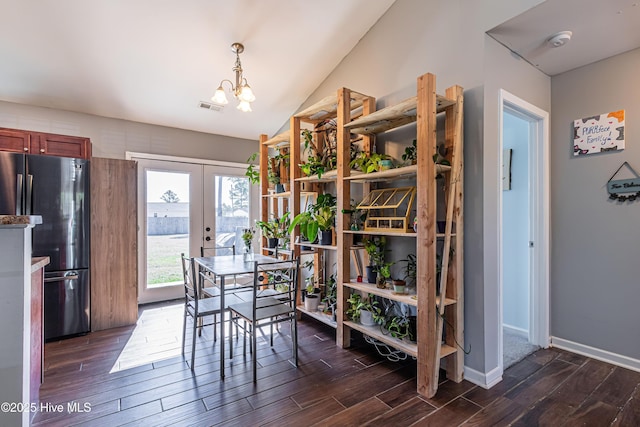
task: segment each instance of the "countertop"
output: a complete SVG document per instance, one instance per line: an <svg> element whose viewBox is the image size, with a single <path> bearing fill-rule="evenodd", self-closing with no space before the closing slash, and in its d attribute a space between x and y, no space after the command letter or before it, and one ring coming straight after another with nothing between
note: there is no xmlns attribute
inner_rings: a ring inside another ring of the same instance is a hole
<svg viewBox="0 0 640 427"><path fill-rule="evenodd" d="M32 273L42 268L43 268L50 263L50 258L47 256L43 257L36 257L32 258L31 267L31 271Z"/></svg>
<svg viewBox="0 0 640 427"><path fill-rule="evenodd" d="M16 215L0 215L0 226L30 225L42 224L42 216Z"/></svg>

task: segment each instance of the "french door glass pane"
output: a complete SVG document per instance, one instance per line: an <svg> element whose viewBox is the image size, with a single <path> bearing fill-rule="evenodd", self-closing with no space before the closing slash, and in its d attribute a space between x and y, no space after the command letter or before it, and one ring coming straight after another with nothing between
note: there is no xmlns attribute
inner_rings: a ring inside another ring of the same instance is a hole
<svg viewBox="0 0 640 427"><path fill-rule="evenodd" d="M189 173L146 170L147 244L147 288L153 288L171 286L182 283L182 275L180 253L189 254Z"/></svg>
<svg viewBox="0 0 640 427"><path fill-rule="evenodd" d="M242 246L242 241L236 241L236 230L239 228L245 228L249 226L250 204L249 182L247 177L227 176L215 176L215 209L216 213L215 218L215 225L216 246L230 246L234 244L239 251ZM226 254L223 250L219 250L216 254L221 255L231 254L228 249Z"/></svg>

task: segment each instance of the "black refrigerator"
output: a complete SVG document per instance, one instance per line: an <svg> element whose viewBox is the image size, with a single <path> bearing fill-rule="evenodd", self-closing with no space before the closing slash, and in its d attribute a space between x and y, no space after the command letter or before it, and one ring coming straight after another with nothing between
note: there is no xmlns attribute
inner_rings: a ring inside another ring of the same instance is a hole
<svg viewBox="0 0 640 427"><path fill-rule="evenodd" d="M88 160L40 155L26 155L14 153L0 152L0 214L19 215L42 215L42 224L34 227L32 235L32 256L49 256L51 261L45 268L44 291L44 333L46 341L87 333L90 329L90 243L89 164Z"/></svg>

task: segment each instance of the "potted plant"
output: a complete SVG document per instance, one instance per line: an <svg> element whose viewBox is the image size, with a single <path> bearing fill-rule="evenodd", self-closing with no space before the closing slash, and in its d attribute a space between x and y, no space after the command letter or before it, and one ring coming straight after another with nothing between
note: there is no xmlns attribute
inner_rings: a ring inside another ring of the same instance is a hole
<svg viewBox="0 0 640 427"><path fill-rule="evenodd" d="M406 259L399 261L405 263L403 269L404 275L403 279L411 286L415 285L416 279L417 268L416 257L414 254L408 254Z"/></svg>
<svg viewBox="0 0 640 427"><path fill-rule="evenodd" d="M252 243L255 232L255 230L251 227L243 229L242 238L243 242L245 246L244 250L243 257L245 261L249 260L250 255L252 252L251 247L252 249Z"/></svg>
<svg viewBox="0 0 640 427"><path fill-rule="evenodd" d="M322 245L332 245L332 231L334 224L335 214L335 210L329 207L324 206L320 208L314 216L315 220L318 225L318 229L320 233L320 239L319 243Z"/></svg>
<svg viewBox="0 0 640 427"><path fill-rule="evenodd" d="M386 287L386 282L390 279L391 275L390 267L395 263L391 262L383 262L377 266L377 287L383 289Z"/></svg>
<svg viewBox="0 0 640 427"><path fill-rule="evenodd" d="M306 294L304 303L305 305L305 309L309 311L317 311L320 300L320 292L316 293L315 280L313 276L309 276L306 281Z"/></svg>
<svg viewBox="0 0 640 427"><path fill-rule="evenodd" d="M395 279L393 281L392 280L394 292L397 294L404 294L405 292L406 281L402 279Z"/></svg>
<svg viewBox="0 0 640 427"><path fill-rule="evenodd" d="M333 319L336 320L336 311L335 311L337 300L337 288L336 275L332 274L328 279L325 285L326 293L325 298L322 300L325 304L324 312L328 314L329 313L333 314Z"/></svg>
<svg viewBox="0 0 640 427"><path fill-rule="evenodd" d="M393 167L392 159L389 155L376 153L367 154L366 152L359 152L356 156L350 163L350 167L357 169L365 173L370 173L386 169Z"/></svg>
<svg viewBox="0 0 640 427"><path fill-rule="evenodd" d="M363 242L365 250L369 256L369 264L366 268L367 281L372 284L376 284L377 272L377 267L384 263L384 257L386 242L386 238L384 236L371 239L365 238Z"/></svg>
<svg viewBox="0 0 640 427"><path fill-rule="evenodd" d="M378 301L375 300L373 295L369 294L367 298L363 298L359 293L353 293L347 301L349 303L349 307L346 312L346 314L352 321L357 322L357 321L366 326L373 326L376 324L382 324L384 321L384 317L381 313L381 310L378 306Z"/></svg>
<svg viewBox="0 0 640 427"><path fill-rule="evenodd" d="M276 248L278 244L279 236L280 238L279 223L280 219L274 216L271 220L267 221L257 221L256 224L261 230L263 235L267 240L267 248Z"/></svg>
<svg viewBox="0 0 640 427"><path fill-rule="evenodd" d="M300 167L303 174L307 176L316 175L320 178L327 171L335 169L337 165L337 155L335 148L332 144L322 144L320 151L318 148L313 139L313 133L309 130L306 129L302 131L302 135L304 143L303 153L307 154L306 160L299 164Z"/></svg>

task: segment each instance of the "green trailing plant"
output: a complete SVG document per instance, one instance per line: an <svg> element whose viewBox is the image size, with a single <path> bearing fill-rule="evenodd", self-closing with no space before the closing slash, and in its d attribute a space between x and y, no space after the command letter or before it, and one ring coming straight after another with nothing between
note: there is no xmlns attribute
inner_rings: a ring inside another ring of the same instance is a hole
<svg viewBox="0 0 640 427"><path fill-rule="evenodd" d="M368 294L368 298L364 298L358 293L352 293L347 301L349 305L345 313L352 321L357 322L360 318L360 310L365 310L372 313L374 321L378 324L383 324L385 319L381 309L378 306L378 301L375 300L373 294Z"/></svg>
<svg viewBox="0 0 640 427"><path fill-rule="evenodd" d="M392 337L400 339L408 338L410 340L415 340L415 337L412 337L410 327L410 323L408 317L404 316L394 316L389 319L387 319L384 325L384 328L387 329Z"/></svg>
<svg viewBox="0 0 640 427"><path fill-rule="evenodd" d="M382 279L386 280L390 279L391 275L391 266L395 263L391 262L383 262L378 266L377 270L379 275Z"/></svg>
<svg viewBox="0 0 640 427"><path fill-rule="evenodd" d="M333 309L337 301L337 286L336 275L332 274L327 280L325 284L325 298L322 300L325 304L325 313Z"/></svg>
<svg viewBox="0 0 640 427"><path fill-rule="evenodd" d="M365 173L371 173L380 170L382 161L385 160L394 160L389 155L376 153L367 154L366 152L359 152L356 156L350 163L350 168L357 169Z"/></svg>
<svg viewBox="0 0 640 427"><path fill-rule="evenodd" d="M260 180L259 172L256 168L256 165L253 163L257 158L259 154L258 152L254 152L247 160L248 166L245 173L251 184L258 184Z"/></svg>

